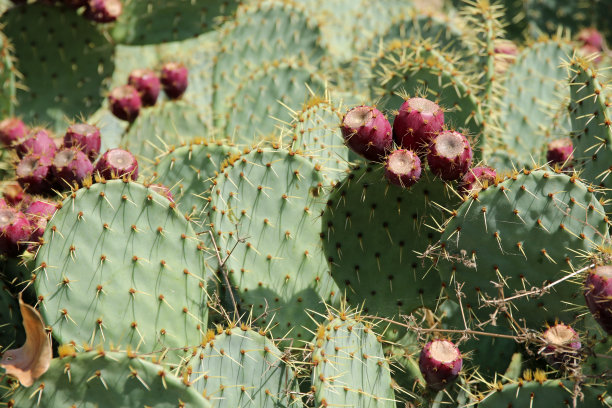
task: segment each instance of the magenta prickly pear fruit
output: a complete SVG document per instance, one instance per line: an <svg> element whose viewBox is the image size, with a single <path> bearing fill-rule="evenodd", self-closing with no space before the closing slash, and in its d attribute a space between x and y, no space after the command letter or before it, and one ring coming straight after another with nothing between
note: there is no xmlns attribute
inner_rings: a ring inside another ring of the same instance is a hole
<svg viewBox="0 0 612 408"><path fill-rule="evenodd" d="M12 208L8 208L4 209L0 209L0 252L10 256L14 256L18 254L23 244L27 242L30 236L31 231L31 227L26 217L23 213Z"/></svg>
<svg viewBox="0 0 612 408"><path fill-rule="evenodd" d="M73 147L79 149L88 156L91 161L95 160L98 156L100 152L101 140L100 130L95 126L83 123L79 123L69 126L63 139L64 147L69 148Z"/></svg>
<svg viewBox="0 0 612 408"><path fill-rule="evenodd" d="M15 143L21 139L25 138L28 132L28 128L20 119L13 117L0 121L0 143L6 147L12 146Z"/></svg>
<svg viewBox="0 0 612 408"><path fill-rule="evenodd" d="M484 166L479 166L470 169L464 174L459 185L459 192L464 195L472 193L476 193L484 188L494 184L497 176L495 169Z"/></svg>
<svg viewBox="0 0 612 408"><path fill-rule="evenodd" d="M354 152L369 160L376 161L382 160L386 156L386 152L391 149L392 144L391 125L385 117L383 113L373 107L365 106L358 106L348 111L342 120L341 129L345 142Z"/></svg>
<svg viewBox="0 0 612 408"><path fill-rule="evenodd" d="M100 23L107 23L116 21L122 12L122 5L121 0L87 0L86 9L84 13L84 17L93 21Z"/></svg>
<svg viewBox="0 0 612 408"><path fill-rule="evenodd" d="M177 99L181 97L186 90L188 85L188 70L183 64L175 62L170 62L163 65L161 69L161 81L165 94L171 99Z"/></svg>
<svg viewBox="0 0 612 408"><path fill-rule="evenodd" d="M515 43L509 40L498 39L494 41L494 64L495 72L500 73L504 73L512 63L516 60L516 56L518 55L518 49Z"/></svg>
<svg viewBox="0 0 612 408"><path fill-rule="evenodd" d="M577 39L584 45L590 46L599 51L603 50L603 41L604 43L603 35L595 28L584 28L577 34Z"/></svg>
<svg viewBox="0 0 612 408"><path fill-rule="evenodd" d="M421 162L418 156L411 150L399 149L390 153L387 157L385 164L385 176L389 182L406 188L410 187L418 181L421 175Z"/></svg>
<svg viewBox="0 0 612 408"><path fill-rule="evenodd" d="M445 340L433 340L425 345L420 355L419 362L419 368L429 387L436 391L439 391L445 388L455 380L462 368L462 359L460 351L452 342Z"/></svg>
<svg viewBox="0 0 612 408"><path fill-rule="evenodd" d="M136 88L130 85L125 85L114 88L108 96L111 112L118 118L129 122L133 122L139 114L142 104L140 96Z"/></svg>
<svg viewBox="0 0 612 408"><path fill-rule="evenodd" d="M558 323L553 326L548 328L543 334L543 339L546 344L542 351L543 354L550 365L556 368L563 366L573 366L578 362L581 345L578 335L574 329L564 324Z"/></svg>
<svg viewBox="0 0 612 408"><path fill-rule="evenodd" d="M73 148L66 148L58 151L53 160L52 166L55 177L59 188L64 189L69 185L72 186L74 183L81 184L83 180L92 175L93 171L93 165L87 156L80 150Z"/></svg>
<svg viewBox="0 0 612 408"><path fill-rule="evenodd" d="M586 303L590 310L593 316L606 332L612 336L612 264L605 266L598 266L590 270L585 283L585 295Z"/></svg>
<svg viewBox="0 0 612 408"><path fill-rule="evenodd" d="M138 176L138 163L135 157L128 151L117 148L115 148L104 153L97 163L95 169L96 172L106 179L119 178L126 175L133 180L136 180Z"/></svg>
<svg viewBox="0 0 612 408"><path fill-rule="evenodd" d="M52 173L52 159L46 156L30 155L26 155L18 164L16 170L18 181L30 194L39 194L48 192L50 189L50 185L49 181Z"/></svg>
<svg viewBox="0 0 612 408"><path fill-rule="evenodd" d="M131 72L128 79L128 84L136 88L141 98L142 106L151 106L155 105L161 89L161 84L159 79L153 70L147 69L138 69Z"/></svg>
<svg viewBox="0 0 612 408"><path fill-rule="evenodd" d="M434 137L431 142L427 156L428 163L432 172L446 181L457 180L467 173L472 163L472 159L473 155L471 147L466 137L460 133L455 131L443 131Z"/></svg>
<svg viewBox="0 0 612 408"><path fill-rule="evenodd" d="M50 157L53 157L57 149L55 142L46 129L35 129L30 132L26 138L21 140L15 149L19 157L22 158L27 155L31 154Z"/></svg>
<svg viewBox="0 0 612 408"><path fill-rule="evenodd" d="M573 151L574 149L572 140L569 138L562 138L555 140L551 141L547 146L547 152L546 156L547 160L552 165L556 164L566 166L570 163L573 157Z"/></svg>
<svg viewBox="0 0 612 408"><path fill-rule="evenodd" d="M32 230L29 240L34 243L38 242L44 233L48 221L53 215L57 209L56 205L45 201L35 201L26 209L25 214L31 226Z"/></svg>
<svg viewBox="0 0 612 408"><path fill-rule="evenodd" d="M170 190L167 186L164 185L159 183L157 183L149 185L149 188L161 195L166 197L170 202L175 203L174 198Z"/></svg>
<svg viewBox="0 0 612 408"><path fill-rule="evenodd" d="M414 97L407 100L401 106L393 124L393 136L395 141L400 147L420 153L426 152L431 140L437 133L441 131L444 124L444 112L436 103L427 99Z"/></svg>
<svg viewBox="0 0 612 408"><path fill-rule="evenodd" d="M17 182L12 182L5 185L3 189L3 196L5 200L9 205L14 207L21 206L23 201L28 199L28 198L23 189L21 185Z"/></svg>

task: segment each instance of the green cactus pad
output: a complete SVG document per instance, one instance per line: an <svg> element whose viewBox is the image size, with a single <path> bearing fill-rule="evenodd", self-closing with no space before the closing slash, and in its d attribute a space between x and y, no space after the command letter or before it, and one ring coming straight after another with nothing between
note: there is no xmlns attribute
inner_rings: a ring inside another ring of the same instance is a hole
<svg viewBox="0 0 612 408"><path fill-rule="evenodd" d="M240 1L232 0L128 0L124 2L124 9L112 31L113 38L119 43L135 45L154 44L185 40L205 32L213 30L217 25L217 20L230 15L235 11Z"/></svg>
<svg viewBox="0 0 612 408"><path fill-rule="evenodd" d="M92 408L103 407L130 408L147 406L153 408L208 408L212 406L192 387L188 385L161 366L135 356L129 352L116 352L90 351L53 359L47 372L30 387L20 387L9 397L13 404L8 406L37 408L44 407L67 407Z"/></svg>
<svg viewBox="0 0 612 408"><path fill-rule="evenodd" d="M109 149L120 147L122 137L128 127L129 123L121 120L114 116L109 109L107 102L103 106L89 117L86 122L96 126L100 129L101 135L101 143L100 152L104 152Z"/></svg>
<svg viewBox="0 0 612 408"><path fill-rule="evenodd" d="M17 92L18 104L15 108L15 113L29 123L48 124L58 132L62 131L68 126L66 120L77 119L82 116L88 117L101 106L104 96L103 81L112 74L114 67L112 60L114 48L92 23L86 20L68 8L48 6L39 3L12 8L0 17L0 25L5 24L4 32L15 47L18 68L23 76L20 81L23 86Z"/></svg>
<svg viewBox="0 0 612 408"><path fill-rule="evenodd" d="M136 155L139 162L145 168L152 165L157 157L162 155L173 146L178 146L191 140L210 136L210 132L197 108L185 101L166 101L151 108L142 110L139 116L122 138L122 145Z"/></svg>
<svg viewBox="0 0 612 408"><path fill-rule="evenodd" d="M573 407L580 408L587 408L608 407L610 403L610 396L605 395L604 388L586 384L580 388L581 396L575 396L574 387L576 383L566 380L539 380L526 381L522 379L517 382L503 385L487 394L477 407L482 408L517 407L542 408L554 407L567 408ZM573 405L574 396L577 405ZM540 376L545 377L542 372Z"/></svg>
<svg viewBox="0 0 612 408"><path fill-rule="evenodd" d="M20 347L25 339L18 302L2 281L0 283L3 287L0 288L0 351L3 351L8 348L15 348Z"/></svg>
<svg viewBox="0 0 612 408"><path fill-rule="evenodd" d="M221 42L213 73L214 92L213 101L215 124L223 128L229 119L225 116L231 114L231 107L232 102L245 103L241 100L237 101L232 99L235 95L237 88L247 86L253 70L258 69L265 63L277 60L296 58L300 61L306 61L313 66L318 66L325 52L321 45L321 34L314 20L310 18L302 7L289 1L258 0L239 7L235 20L227 23L220 30L219 37ZM276 94L276 99L267 98L266 104L271 105L270 100L276 103L282 94ZM289 93L288 86L274 91ZM300 78L299 89L303 90L305 81Z"/></svg>
<svg viewBox="0 0 612 408"><path fill-rule="evenodd" d="M317 165L321 166L321 171L324 176L332 180L336 180L342 177L343 170L347 170L349 150L344 144L344 139L339 127L342 117L342 107L338 107L328 97L322 98L314 96L302 109L294 114L287 137L291 139L291 145L293 149L303 151Z"/></svg>
<svg viewBox="0 0 612 408"><path fill-rule="evenodd" d="M95 345L103 343L137 347L141 351L159 350L161 346L176 347L199 343L206 329L207 315L203 250L189 222L179 214L166 198L137 183L114 180L78 190L63 201L63 205L47 226L36 262L37 279L35 285L45 321L52 326L54 335L59 342Z"/></svg>
<svg viewBox="0 0 612 408"><path fill-rule="evenodd" d="M585 59L575 58L569 61L571 101L569 108L572 127L572 135L575 149L574 156L577 162L577 167L583 170L581 176L595 184L609 189L612 188L612 121L612 112L610 94L610 89L606 87L608 79L604 76L604 72L598 72Z"/></svg>
<svg viewBox="0 0 612 408"><path fill-rule="evenodd" d="M302 403L293 369L273 342L260 333L244 327L224 330L220 329L215 335L211 330L207 336L205 344L197 350L189 365L194 388L208 399L213 407L241 407L266 408L301 407Z"/></svg>
<svg viewBox="0 0 612 408"><path fill-rule="evenodd" d="M294 345L311 337L308 330L314 325L305 310L324 311L323 301L329 302L338 289L329 274L320 242L321 221L320 214L324 207L323 192L323 177L310 161L296 154L283 150L258 149L238 158L217 177L213 190L210 216L222 253L234 248L226 263L230 279L245 307L252 307L253 316L268 313L259 321L262 326L270 323L275 337L286 336L295 340ZM236 245L237 238L245 241Z"/></svg>
<svg viewBox="0 0 612 408"><path fill-rule="evenodd" d="M465 133L474 138L480 137L483 129L483 122L480 105L474 97L474 86L469 79L463 78L461 74L455 67L452 60L448 60L441 52L431 49L425 44L412 45L404 42L404 44L391 44L392 48L384 53L382 57L373 63L373 79L370 84L372 95L379 99L378 108L390 111L398 111L405 99L400 95L406 93L410 96L421 96L438 102L445 110L445 123L449 126ZM476 154L483 143L482 137L478 143L472 143Z"/></svg>
<svg viewBox="0 0 612 408"><path fill-rule="evenodd" d="M218 174L224 161L240 152L237 148L224 144L220 141L216 142L197 141L188 145L169 151L154 168L154 183L160 183L170 188L181 210L201 216L205 216L203 212L210 200L210 191L214 177Z"/></svg>
<svg viewBox="0 0 612 408"><path fill-rule="evenodd" d="M318 328L316 334L312 356L312 363L313 367L311 379L314 390L315 407L342 406L348 406L365 408L384 407L392 408L396 406L395 398L392 384L389 364L384 355L380 337L375 334L372 327L366 323L343 315L324 322Z"/></svg>
<svg viewBox="0 0 612 408"><path fill-rule="evenodd" d="M441 291L441 282L435 271L428 269L419 257L426 249L429 243L435 243L439 238L439 233L426 225L435 225L431 217L440 215L439 211L433 208L432 201L453 208L457 199L449 197L443 182L434 179L430 173L424 171L421 179L408 190L388 183L384 176L384 168L378 164L357 166L337 185L329 197L322 222L323 244L334 279L351 304L364 304L369 313L387 317L398 317L400 313L409 313L422 306L433 308Z"/></svg>
<svg viewBox="0 0 612 408"><path fill-rule="evenodd" d="M517 60L508 68L505 85L506 91L501 103L503 107L499 120L501 131L497 133L498 139L489 141L491 154L487 161L499 171L517 168L533 168L546 162L546 147L547 143L565 133L560 129L555 129L558 116L566 115L563 109L564 99L567 95L567 69L559 65L570 51L568 45L558 41L549 40L537 43L525 49L517 56Z"/></svg>
<svg viewBox="0 0 612 408"><path fill-rule="evenodd" d="M473 316L482 321L488 319L495 309L491 305L482 308L483 300L500 301L502 289L504 300L534 288L539 288L565 277L571 271L579 268L587 260L579 255L592 251L608 237L608 226L604 211L592 189L584 184L577 178L544 169L530 172L516 173L505 181L491 186L474 196L468 197L445 227L441 240L442 255L438 266L444 284L450 285L453 280L464 284L462 291L465 295L463 305L469 318ZM508 301L508 310L517 321L525 320L529 327L541 327L545 322L554 323L556 319L570 324L580 312L575 305L585 305L578 277L557 284L540 297L524 296Z"/></svg>
<svg viewBox="0 0 612 408"><path fill-rule="evenodd" d="M322 94L325 89L325 83L322 77L314 73L314 68L290 61L278 63L267 64L253 72L238 88L235 95L231 97L232 103L227 115L227 123L225 134L238 142L249 144L269 136L279 127L291 121L292 109L298 109L302 106L315 94Z"/></svg>

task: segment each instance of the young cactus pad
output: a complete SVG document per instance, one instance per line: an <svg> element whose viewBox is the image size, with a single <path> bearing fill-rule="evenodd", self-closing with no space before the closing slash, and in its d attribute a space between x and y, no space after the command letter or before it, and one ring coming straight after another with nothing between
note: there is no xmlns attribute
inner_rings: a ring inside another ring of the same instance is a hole
<svg viewBox="0 0 612 408"><path fill-rule="evenodd" d="M345 316L326 320L317 328L312 359L313 370L312 379L316 407L340 406L347 407L374 408L390 408L395 407L395 399L391 379L389 364L383 353L382 345L380 339L368 324Z"/></svg>
<svg viewBox="0 0 612 408"><path fill-rule="evenodd" d="M462 305L468 309L467 313L485 321L502 299L514 296L534 287L541 287L560 279L580 266L579 251L590 252L608 237L608 224L602 207L592 189L584 184L576 177L541 169L516 173L503 182L495 184L466 199L446 226L440 242L443 252L438 266L443 282L448 286L454 280L465 284L462 290L465 295ZM584 305L581 288L569 279L555 285L553 291L536 298L521 296L511 301L513 307L508 309L518 321L525 320L528 325L541 325L547 322L554 323L555 319L571 321L578 312L573 304ZM486 301L490 301L489 307L479 308Z"/></svg>
<svg viewBox="0 0 612 408"><path fill-rule="evenodd" d="M198 344L206 331L207 315L203 249L189 223L166 198L139 184L117 180L113 180L76 191L64 200L62 207L48 224L43 238L45 242L40 249L36 261L37 278L35 286L44 320L53 327L53 334L59 342L95 345L102 343L138 347L141 352L159 350L161 346L182 347L188 344Z"/></svg>
<svg viewBox="0 0 612 408"><path fill-rule="evenodd" d="M305 310L324 311L323 301L329 302L337 292L337 287L329 274L323 252L320 247L321 215L324 205L320 196L323 192L323 177L311 162L295 153L284 150L258 149L233 159L217 178L213 189L210 217L214 227L217 242L223 253L233 249L226 262L231 282L245 306L252 307L253 316L268 312L260 324L264 325L271 321L277 325L272 331L276 338L286 334L292 339L306 341L310 336L307 328L314 325Z"/></svg>
<svg viewBox="0 0 612 408"><path fill-rule="evenodd" d="M193 387L207 398L213 407L270 408L293 407L302 407L302 402L299 393L298 385L292 368L285 360L281 351L264 335L244 326L243 327L224 330L220 328L216 334L211 329L206 337L206 343L199 349L188 364L192 373L190 379L193 383Z"/></svg>

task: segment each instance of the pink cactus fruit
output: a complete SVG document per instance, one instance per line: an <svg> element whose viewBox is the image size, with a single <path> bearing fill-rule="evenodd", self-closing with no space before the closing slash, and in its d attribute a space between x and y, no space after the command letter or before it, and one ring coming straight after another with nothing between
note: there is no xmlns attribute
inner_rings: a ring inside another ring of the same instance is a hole
<svg viewBox="0 0 612 408"><path fill-rule="evenodd" d="M584 292L586 303L595 319L609 335L612 335L612 264L605 266L598 266L590 270L585 282Z"/></svg>
<svg viewBox="0 0 612 408"><path fill-rule="evenodd" d="M342 120L341 129L346 145L359 155L369 160L376 161L383 160L387 151L391 149L392 143L392 133L390 124L382 112L373 107L365 106L358 106L348 111Z"/></svg>
<svg viewBox="0 0 612 408"><path fill-rule="evenodd" d="M25 215L21 212L13 208L6 208L4 209L0 209L0 252L9 256L16 256L20 251L22 247L25 247L31 232L31 227Z"/></svg>
<svg viewBox="0 0 612 408"><path fill-rule="evenodd" d="M138 179L138 163L135 157L128 151L117 148L111 149L104 153L97 163L95 169L96 172L106 179L119 178L127 175L133 180Z"/></svg>
<svg viewBox="0 0 612 408"><path fill-rule="evenodd" d="M548 363L552 366L556 368L571 366L576 365L579 359L579 352L581 348L581 344L577 332L571 327L564 324L558 323L553 326L548 328L543 334L543 339L546 345L541 352L545 357Z"/></svg>
<svg viewBox="0 0 612 408"><path fill-rule="evenodd" d="M119 16L121 15L123 8L121 0L88 0L86 6L84 17L95 22L102 23L108 23L116 21Z"/></svg>
<svg viewBox="0 0 612 408"><path fill-rule="evenodd" d="M146 107L155 105L159 95L161 87L161 84L159 79L153 70L149 69L136 69L130 73L128 80L128 84L134 87L138 92L141 98L142 106Z"/></svg>
<svg viewBox="0 0 612 408"><path fill-rule="evenodd" d="M422 155L426 152L429 145L432 139L437 133L441 131L444 124L444 113L440 106L434 102L424 98L419 98L415 97L407 100L401 106L393 124L393 137L398 146L407 149L412 150Z"/></svg>
<svg viewBox="0 0 612 408"><path fill-rule="evenodd" d="M420 353L419 366L421 372L428 386L434 390L439 391L445 388L453 382L457 377L462 368L462 357L458 348L450 341L437 339L427 343Z"/></svg>
<svg viewBox="0 0 612 408"><path fill-rule="evenodd" d="M108 96L111 112L118 118L132 123L139 115L142 104L140 96L136 88L130 85L125 85L114 88Z"/></svg>
<svg viewBox="0 0 612 408"><path fill-rule="evenodd" d="M547 146L547 152L546 157L547 161L554 165L556 164L565 167L569 165L571 166L571 162L573 158L573 152L574 148L572 140L569 138L562 138L551 141Z"/></svg>
<svg viewBox="0 0 612 408"><path fill-rule="evenodd" d="M21 139L25 138L28 132L27 126L18 118L14 117L10 117L0 121L0 142L3 146L7 147L11 146Z"/></svg>
<svg viewBox="0 0 612 408"><path fill-rule="evenodd" d="M73 186L75 183L79 185L82 184L83 180L90 176L93 171L93 165L87 156L80 150L73 148L66 148L59 151L55 156L53 160L52 166L57 186L61 189L65 189L69 186Z"/></svg>
<svg viewBox="0 0 612 408"><path fill-rule="evenodd" d="M514 63L518 54L518 48L515 43L509 40L498 39L494 41L494 64L495 72L500 74L506 72L509 66Z"/></svg>
<svg viewBox="0 0 612 408"><path fill-rule="evenodd" d="M495 169L485 166L478 166L468 170L463 176L459 184L459 192L463 195L476 193L486 187L493 185L495 182L497 174Z"/></svg>
<svg viewBox="0 0 612 408"><path fill-rule="evenodd" d="M587 56L596 53L602 53L604 46L604 38L602 34L595 28L583 28L578 34L577 38L578 42L582 44L579 50L581 54ZM602 58L601 54L595 58L594 61L596 63L600 62Z"/></svg>
<svg viewBox="0 0 612 408"><path fill-rule="evenodd" d="M47 130L40 128L38 129L34 129L14 147L20 159L27 155L31 154L50 157L53 157L57 149L55 141L51 136Z"/></svg>
<svg viewBox="0 0 612 408"><path fill-rule="evenodd" d="M446 181L457 180L467 173L472 163L473 153L469 142L465 136L458 132L448 130L440 133L433 138L431 142L427 159L432 172Z"/></svg>
<svg viewBox="0 0 612 408"><path fill-rule="evenodd" d="M165 197L172 203L175 203L174 198L170 190L167 186L164 185L159 183L154 183L156 184L152 184L148 187L157 193Z"/></svg>
<svg viewBox="0 0 612 408"><path fill-rule="evenodd" d="M171 99L177 99L181 97L187 89L188 83L188 70L182 63L174 62L168 62L161 67L161 81L165 94Z"/></svg>
<svg viewBox="0 0 612 408"><path fill-rule="evenodd" d="M406 188L408 188L417 182L421 175L421 162L418 156L412 150L398 149L388 154L385 164L385 176L390 183Z"/></svg>
<svg viewBox="0 0 612 408"><path fill-rule="evenodd" d="M27 155L19 162L16 169L16 173L19 183L25 190L31 194L40 194L49 192L51 186L50 182L52 174L52 159L46 156L32 155Z"/></svg>
<svg viewBox="0 0 612 408"><path fill-rule="evenodd" d="M25 214L32 228L32 230L29 241L37 244L44 233L48 221L54 214L57 208L55 204L45 201L38 200L33 202L26 210Z"/></svg>
<svg viewBox="0 0 612 408"><path fill-rule="evenodd" d="M69 148L73 147L79 149L88 156L89 159L93 161L97 158L100 152L101 142L101 137L100 130L95 126L84 123L78 123L70 126L68 128L63 139L64 147Z"/></svg>

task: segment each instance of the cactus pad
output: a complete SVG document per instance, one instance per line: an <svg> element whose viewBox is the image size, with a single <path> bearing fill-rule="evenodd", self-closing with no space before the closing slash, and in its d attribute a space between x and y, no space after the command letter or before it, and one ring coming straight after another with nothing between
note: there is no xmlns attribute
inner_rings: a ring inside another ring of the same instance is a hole
<svg viewBox="0 0 612 408"><path fill-rule="evenodd" d="M44 241L36 260L37 279L35 283L45 321L53 327L53 335L62 343L74 341L78 347L83 344L95 345L103 343L137 347L142 351L158 350L161 346L182 347L188 344L198 344L206 328L207 314L204 268L202 249L188 221L178 213L166 198L139 184L117 180L97 184L81 189L64 200L62 207L46 227Z"/></svg>
<svg viewBox="0 0 612 408"><path fill-rule="evenodd" d="M323 192L323 177L310 161L296 154L283 150L258 149L231 161L230 165L217 178L213 190L210 217L216 231L219 246L224 254L235 247L227 261L230 282L236 287L239 297L247 307L251 307L254 317L265 312L269 315L262 318L262 325L272 322L278 325L271 331L277 338L285 334L298 341L306 341L310 336L307 328L314 325L305 310L324 311L323 301L329 301L338 290L328 272L323 252L320 247L321 213L324 205L320 196Z"/></svg>

